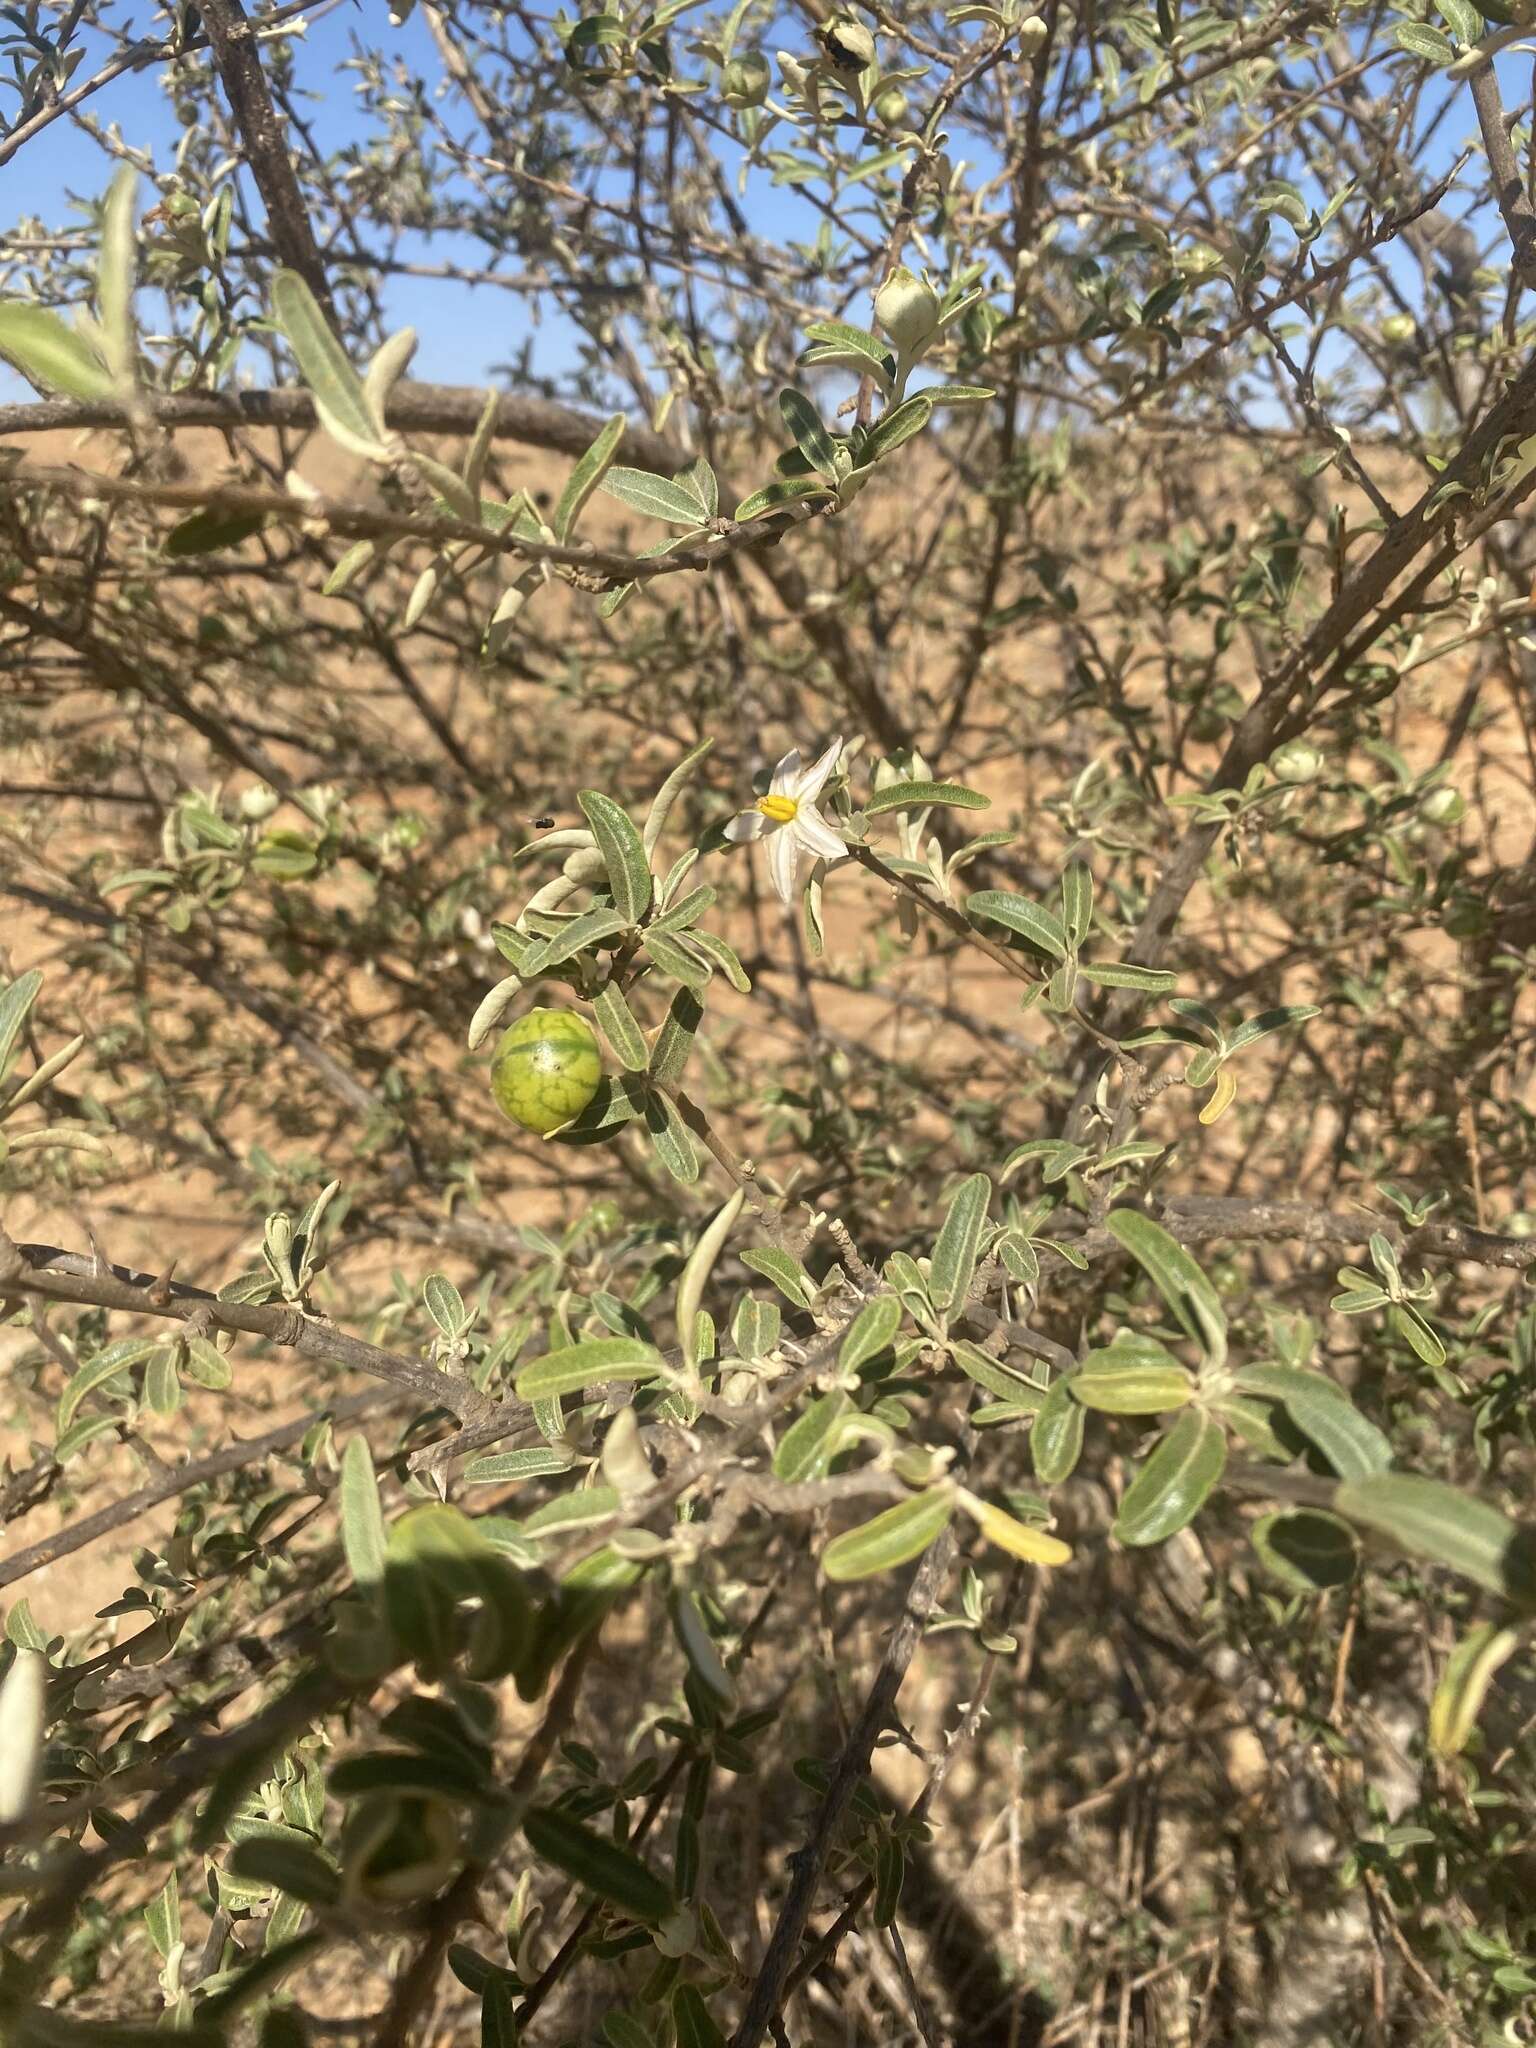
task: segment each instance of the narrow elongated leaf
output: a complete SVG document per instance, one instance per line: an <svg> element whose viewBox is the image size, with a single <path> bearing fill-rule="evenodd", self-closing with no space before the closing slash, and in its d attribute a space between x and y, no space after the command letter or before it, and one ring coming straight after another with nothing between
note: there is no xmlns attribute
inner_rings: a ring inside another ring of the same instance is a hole
<svg viewBox="0 0 1536 2048"><path fill-rule="evenodd" d="M831 436L823 424L815 407L802 393L790 387L779 392L779 405L786 424L798 447L815 469L828 477L836 476L836 449Z"/></svg>
<svg viewBox="0 0 1536 2048"><path fill-rule="evenodd" d="M489 1454L469 1461L461 1475L465 1485L514 1482L534 1477L553 1476L571 1469L574 1462L573 1455L552 1445L533 1445L507 1453Z"/></svg>
<svg viewBox="0 0 1536 2048"><path fill-rule="evenodd" d="M495 984L482 999L472 1018L466 1040L469 1050L475 1050L497 1025L505 1011L524 985L523 977L517 972Z"/></svg>
<svg viewBox="0 0 1536 2048"><path fill-rule="evenodd" d="M675 1105L667 1095L653 1090L647 1098L645 1120L656 1155L668 1172L683 1185L690 1185L697 1180L700 1171L698 1155L694 1142Z"/></svg>
<svg viewBox="0 0 1536 2048"><path fill-rule="evenodd" d="M1075 948L1081 944L1091 930L1094 896L1092 872L1082 860L1070 861L1063 873L1061 885L1064 923Z"/></svg>
<svg viewBox="0 0 1536 2048"><path fill-rule="evenodd" d="M703 1010L694 990L685 984L677 990L652 1048L649 1067L650 1078L662 1087L675 1087L682 1080Z"/></svg>
<svg viewBox="0 0 1536 2048"><path fill-rule="evenodd" d="M182 1920L177 1872L173 1867L161 1891L145 1910L144 1919L153 1944L162 1961L167 1959L176 1943L182 1938Z"/></svg>
<svg viewBox="0 0 1536 2048"><path fill-rule="evenodd" d="M289 344L302 375L318 406L323 426L349 450L376 459L387 457L391 451L381 438L359 376L335 336L305 280L294 270L279 269L272 285L272 303L275 322Z"/></svg>
<svg viewBox="0 0 1536 2048"><path fill-rule="evenodd" d="M162 551L168 559L180 559L198 556L237 546L264 528L266 521L266 514L235 514L213 511L201 511L178 523L167 536Z"/></svg>
<svg viewBox="0 0 1536 2048"><path fill-rule="evenodd" d="M638 924L651 907L654 883L642 837L621 807L599 790L582 790L577 796L607 868L614 905L629 926Z"/></svg>
<svg viewBox="0 0 1536 2048"><path fill-rule="evenodd" d="M680 1346L686 1366L691 1369L698 1363L698 1317L708 1279L745 1202L745 1191L739 1187L720 1209L701 1235L679 1278L676 1299L676 1320Z"/></svg>
<svg viewBox="0 0 1536 2048"><path fill-rule="evenodd" d="M1226 1320L1217 1294L1201 1267L1165 1229L1138 1211L1123 1209L1110 1212L1106 1227L1126 1251L1143 1267L1187 1333L1198 1341L1214 1368L1224 1363L1227 1351Z"/></svg>
<svg viewBox="0 0 1536 2048"><path fill-rule="evenodd" d="M523 1518L522 1531L525 1536L539 1536L596 1526L610 1519L623 1506L623 1497L616 1487L605 1485L582 1486L548 1501Z"/></svg>
<svg viewBox="0 0 1536 2048"><path fill-rule="evenodd" d="M984 920L998 923L1024 937L1033 945L1056 960L1065 960L1068 952L1067 934L1059 919L1052 913L1022 897L1007 891L982 891L971 894L966 903L966 913L973 921Z"/></svg>
<svg viewBox="0 0 1536 2048"><path fill-rule="evenodd" d="M101 242L97 270L97 298L103 355L121 391L131 389L135 379L137 353L133 314L136 262L134 215L137 175L131 165L123 165L114 176L103 209Z"/></svg>
<svg viewBox="0 0 1536 2048"><path fill-rule="evenodd" d="M646 952L664 973L699 995L706 991L712 975L711 967L695 955L688 946L671 934L647 927L644 942Z"/></svg>
<svg viewBox="0 0 1536 2048"><path fill-rule="evenodd" d="M90 1394L102 1388L131 1367L143 1363L159 1348L153 1340L116 1340L79 1369L67 1384L60 1398L57 1413L57 1428L62 1433L72 1421L79 1406Z"/></svg>
<svg viewBox="0 0 1536 2048"><path fill-rule="evenodd" d="M957 1506L952 1488L936 1487L917 1494L832 1540L821 1555L824 1576L838 1583L860 1579L894 1568L921 1554L947 1527Z"/></svg>
<svg viewBox="0 0 1536 2048"><path fill-rule="evenodd" d="M933 409L932 401L922 392L906 399L886 413L870 432L857 456L859 468L867 467L885 458L927 427L931 420Z"/></svg>
<svg viewBox="0 0 1536 2048"><path fill-rule="evenodd" d="M1496 1673L1520 1645L1519 1631L1485 1623L1472 1629L1454 1648L1431 1701L1428 1724L1430 1743L1441 1755L1458 1755L1467 1745Z"/></svg>
<svg viewBox="0 0 1536 2048"><path fill-rule="evenodd" d="M948 1348L953 1361L968 1377L998 1398L1024 1412L1039 1411L1044 1401L1044 1391L1010 1371L978 1346L966 1340L951 1339Z"/></svg>
<svg viewBox="0 0 1536 2048"><path fill-rule="evenodd" d="M449 1339L457 1338L468 1328L472 1319L456 1286L439 1272L428 1275L423 1284L423 1301L438 1328Z"/></svg>
<svg viewBox="0 0 1536 2048"><path fill-rule="evenodd" d="M560 931L542 942L525 956L521 972L524 979L531 980L587 949L598 945L624 931L631 921L620 909L603 906L582 913Z"/></svg>
<svg viewBox="0 0 1536 2048"><path fill-rule="evenodd" d="M1342 1482L1332 1503L1341 1516L1385 1538L1409 1554L1444 1566L1527 1609L1536 1606L1536 1547L1529 1536L1498 1509L1438 1480L1414 1475L1388 1473Z"/></svg>
<svg viewBox="0 0 1536 2048"><path fill-rule="evenodd" d="M671 1912L676 1902L670 1889L638 1855L563 1811L545 1806L531 1809L523 1824L524 1835L535 1853L587 1889L641 1923L654 1924Z"/></svg>
<svg viewBox="0 0 1536 2048"><path fill-rule="evenodd" d="M515 2019L516 1999L511 1980L499 1972L485 1982L481 1995L480 2048L518 2048L519 2034Z"/></svg>
<svg viewBox="0 0 1536 2048"><path fill-rule="evenodd" d="M238 1844L230 1857L230 1868L235 1876L274 1888L308 1904L331 1904L340 1896L340 1877L335 1867L320 1851L317 1845L258 1837Z"/></svg>
<svg viewBox="0 0 1536 2048"><path fill-rule="evenodd" d="M962 1503L988 1541L1009 1554L1025 1562L1050 1567L1060 1566L1070 1561L1072 1553L1068 1545L1045 1531L1031 1527L984 1499L962 1492Z"/></svg>
<svg viewBox="0 0 1536 2048"><path fill-rule="evenodd" d="M674 1591L669 1604L674 1631L694 1673L716 1699L729 1706L734 1703L736 1692L734 1682L722 1662L713 1637L706 1626L697 1598L690 1590L679 1588Z"/></svg>
<svg viewBox="0 0 1536 2048"><path fill-rule="evenodd" d="M1192 1376L1175 1362L1162 1364L1131 1357L1118 1358L1108 1350L1091 1355L1070 1379L1072 1397L1082 1405L1108 1414L1145 1415L1160 1413L1189 1404L1196 1390Z"/></svg>
<svg viewBox="0 0 1536 2048"><path fill-rule="evenodd" d="M1248 1020L1232 1033L1226 1044L1226 1051L1229 1055L1240 1050L1273 1032L1310 1019L1321 1014L1317 1005L1290 1005L1264 1012Z"/></svg>
<svg viewBox="0 0 1536 2048"><path fill-rule="evenodd" d="M551 1352L519 1370L514 1383L519 1398L530 1401L557 1397L609 1382L651 1379L665 1364L657 1347L634 1337L613 1337L586 1340Z"/></svg>
<svg viewBox="0 0 1536 2048"><path fill-rule="evenodd" d="M864 1304L844 1336L838 1355L839 1372L850 1375L889 1347L903 1320L903 1306L894 1294L880 1294Z"/></svg>
<svg viewBox="0 0 1536 2048"><path fill-rule="evenodd" d="M696 921L716 900L717 891L711 885L700 885L673 904L661 915L654 919L649 929L653 932L682 932L688 935Z"/></svg>
<svg viewBox="0 0 1536 2048"><path fill-rule="evenodd" d="M714 741L712 736L695 745L673 769L662 784L651 804L642 833L642 843L648 859L653 855L678 796L699 763L712 748Z"/></svg>
<svg viewBox="0 0 1536 2048"><path fill-rule="evenodd" d="M866 816L875 816L887 811L937 806L978 810L990 807L991 799L956 782L904 781L875 791L861 806Z"/></svg>
<svg viewBox="0 0 1536 2048"><path fill-rule="evenodd" d="M86 401L112 400L118 392L114 375L85 339L54 313L25 301L0 302L0 355L46 396L63 396Z"/></svg>
<svg viewBox="0 0 1536 2048"><path fill-rule="evenodd" d="M703 953L725 976L730 985L739 993L748 993L752 985L736 953L726 940L716 933L695 928L688 935L688 944L694 951Z"/></svg>
<svg viewBox="0 0 1536 2048"><path fill-rule="evenodd" d="M1168 993L1177 985L1177 976L1169 971L1145 967L1132 963L1095 963L1079 961L1078 970L1083 978L1099 986L1137 990L1152 994Z"/></svg>
<svg viewBox="0 0 1536 2048"><path fill-rule="evenodd" d="M849 1395L839 1388L810 1403L780 1439L773 1460L773 1475L786 1482L797 1483L823 1477L837 1448L842 1421L853 1406Z"/></svg>
<svg viewBox="0 0 1536 2048"><path fill-rule="evenodd" d="M1030 1437L1032 1460L1036 1476L1045 1485L1063 1482L1076 1467L1082 1449L1085 1424L1084 1410L1071 1396L1071 1376L1056 1381L1048 1391L1032 1426Z"/></svg>
<svg viewBox="0 0 1536 2048"><path fill-rule="evenodd" d="M381 1584L384 1576L387 1536L370 1447L363 1436L351 1436L343 1454L340 1485L340 1508L343 1545L349 1568L357 1585L370 1593Z"/></svg>
<svg viewBox="0 0 1536 2048"><path fill-rule="evenodd" d="M677 1985L672 1994L672 2015L678 2048L726 2048L726 2036L709 2011L697 1986L686 1981Z"/></svg>
<svg viewBox="0 0 1536 2048"><path fill-rule="evenodd" d="M741 1256L743 1265L769 1279L796 1308L806 1308L815 1297L815 1284L801 1261L789 1253L769 1247L745 1251Z"/></svg>
<svg viewBox="0 0 1536 2048"><path fill-rule="evenodd" d="M805 329L808 342L821 349L836 351L889 384L895 373L895 359L889 349L867 330L839 321L808 322Z"/></svg>
<svg viewBox="0 0 1536 2048"><path fill-rule="evenodd" d="M982 1235L985 1230L992 1189L988 1176L979 1173L967 1178L953 1198L933 1250L928 1290L935 1307L946 1314L964 1305L974 1276Z"/></svg>
<svg viewBox="0 0 1536 2048"><path fill-rule="evenodd" d="M0 993L0 1082L8 1077L13 1061L16 1044L27 1016L43 984L43 975L34 968L19 976Z"/></svg>
<svg viewBox="0 0 1536 2048"><path fill-rule="evenodd" d="M1364 1478L1386 1471L1393 1461L1392 1445L1382 1432L1356 1409L1347 1394L1324 1374L1306 1369L1272 1365L1245 1368L1237 1377L1238 1388L1278 1400L1294 1426L1320 1450L1341 1478Z"/></svg>
<svg viewBox="0 0 1536 2048"><path fill-rule="evenodd" d="M739 523L746 523L772 512L783 510L800 502L815 498L830 499L833 494L832 487L816 478L783 478L775 481L748 495L736 507L734 518Z"/></svg>
<svg viewBox="0 0 1536 2048"><path fill-rule="evenodd" d="M221 2032L242 2008L273 1988L328 1938L319 1928L314 1928L266 1948L259 1957L238 1972L231 1981L225 1979L218 1990L205 1995L198 2012L215 2027L214 2040L224 2040L228 2034Z"/></svg>
<svg viewBox="0 0 1536 2048"><path fill-rule="evenodd" d="M40 1768L46 1723L47 1658L39 1648L17 1647L12 1663L0 1685L0 1826L25 1820L31 1808Z"/></svg>
<svg viewBox="0 0 1536 2048"><path fill-rule="evenodd" d="M586 505L605 477L625 430L626 422L623 414L614 414L606 423L592 443L575 464L566 482L555 511L553 529L558 540L565 542L571 537Z"/></svg>
<svg viewBox="0 0 1536 2048"><path fill-rule="evenodd" d="M1129 1547L1159 1543L1189 1523L1202 1507L1220 1477L1226 1462L1226 1439L1221 1427L1200 1410L1187 1410L1167 1430L1125 1492L1114 1525L1114 1534Z"/></svg>
<svg viewBox="0 0 1536 2048"><path fill-rule="evenodd" d="M593 1001L594 1017L602 1034L625 1068L636 1072L644 1072L651 1053L641 1028L617 983L608 983Z"/></svg>
<svg viewBox="0 0 1536 2048"><path fill-rule="evenodd" d="M649 517L692 528L701 525L701 508L692 493L679 485L642 470L611 466L601 478L600 488L630 509Z"/></svg>
<svg viewBox="0 0 1536 2048"><path fill-rule="evenodd" d="M347 1757L331 1769L329 1785L338 1798L350 1799L378 1792L414 1793L475 1802L487 1800L493 1795L485 1767L479 1759L443 1751L429 1755L413 1750L383 1750Z"/></svg>
<svg viewBox="0 0 1536 2048"><path fill-rule="evenodd" d="M374 354L362 376L363 394L375 432L382 438L388 435L387 417L390 398L416 352L418 337L414 329L407 327L389 335ZM487 418L494 423L496 394L489 394L471 446L470 459L474 458L476 446L485 439ZM478 522L478 476L472 482L466 477L472 509L470 516ZM455 486L460 482L454 475Z"/></svg>

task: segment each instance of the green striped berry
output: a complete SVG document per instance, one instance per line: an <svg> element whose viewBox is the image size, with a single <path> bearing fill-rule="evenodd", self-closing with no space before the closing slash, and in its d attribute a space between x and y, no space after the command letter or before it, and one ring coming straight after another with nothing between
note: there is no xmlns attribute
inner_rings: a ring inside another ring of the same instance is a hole
<svg viewBox="0 0 1536 2048"><path fill-rule="evenodd" d="M546 1135L578 1115L595 1097L602 1079L601 1055L595 1035L586 1022L573 1011L535 1008L504 1033L492 1064L492 1087L497 1104L509 1119L527 1129Z"/></svg>

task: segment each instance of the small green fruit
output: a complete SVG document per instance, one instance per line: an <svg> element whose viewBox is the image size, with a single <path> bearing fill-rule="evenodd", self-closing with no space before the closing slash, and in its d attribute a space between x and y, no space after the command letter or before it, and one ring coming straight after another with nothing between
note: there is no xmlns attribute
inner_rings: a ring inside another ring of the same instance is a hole
<svg viewBox="0 0 1536 2048"><path fill-rule="evenodd" d="M759 107L765 102L771 85L771 72L767 61L760 53L752 52L726 63L722 75L722 97L726 105L734 109L743 110Z"/></svg>
<svg viewBox="0 0 1536 2048"><path fill-rule="evenodd" d="M885 88L875 99L874 112L883 125L889 128L897 128L904 120L908 110L907 96L900 86L894 84Z"/></svg>
<svg viewBox="0 0 1536 2048"><path fill-rule="evenodd" d="M576 1116L594 1099L602 1080L602 1061L597 1039L588 1024L573 1011L535 1008L503 1034L492 1065L492 1088L498 1106L511 1121L540 1134L550 1133Z"/></svg>

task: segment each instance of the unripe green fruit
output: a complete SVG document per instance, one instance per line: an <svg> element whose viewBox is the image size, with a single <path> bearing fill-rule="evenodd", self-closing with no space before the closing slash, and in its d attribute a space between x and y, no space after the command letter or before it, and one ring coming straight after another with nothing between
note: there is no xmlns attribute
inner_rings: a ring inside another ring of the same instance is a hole
<svg viewBox="0 0 1536 2048"><path fill-rule="evenodd" d="M492 1088L498 1106L510 1120L534 1132L547 1135L579 1114L594 1098L602 1081L602 1061L597 1039L588 1024L573 1011L534 1008L503 1034L492 1065Z"/></svg>
<svg viewBox="0 0 1536 2048"><path fill-rule="evenodd" d="M766 99L771 83L771 71L767 60L758 53L754 52L728 62L722 74L722 97L726 105L735 109L749 109L761 106Z"/></svg>
<svg viewBox="0 0 1536 2048"><path fill-rule="evenodd" d="M1413 341L1417 332L1417 322L1411 314L1396 313L1383 320L1381 330L1384 339L1395 345Z"/></svg>
<svg viewBox="0 0 1536 2048"><path fill-rule="evenodd" d="M904 119L908 109L907 96L899 85L891 85L883 90L874 101L874 111L878 119L886 126L892 128L897 127Z"/></svg>

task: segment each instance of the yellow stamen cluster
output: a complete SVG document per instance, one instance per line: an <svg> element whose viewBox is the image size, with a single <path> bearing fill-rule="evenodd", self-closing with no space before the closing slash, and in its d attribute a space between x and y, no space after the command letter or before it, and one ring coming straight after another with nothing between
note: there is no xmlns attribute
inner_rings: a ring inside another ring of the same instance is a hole
<svg viewBox="0 0 1536 2048"><path fill-rule="evenodd" d="M757 800L756 807L761 814L780 825L789 823L796 817L799 807L797 799L787 794L769 794Z"/></svg>

